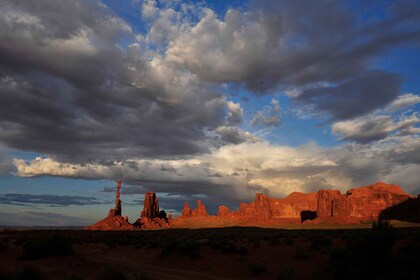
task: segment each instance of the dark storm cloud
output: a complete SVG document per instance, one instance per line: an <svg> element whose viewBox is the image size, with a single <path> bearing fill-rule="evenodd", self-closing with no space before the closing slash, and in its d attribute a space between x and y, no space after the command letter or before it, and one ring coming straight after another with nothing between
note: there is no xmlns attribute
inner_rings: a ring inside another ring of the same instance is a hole
<svg viewBox="0 0 420 280"><path fill-rule="evenodd" d="M82 205L103 204L93 197L74 196L60 195L44 195L26 194L22 194L10 193L0 195L0 204L25 205L33 205L40 204L52 206L59 206Z"/></svg>
<svg viewBox="0 0 420 280"><path fill-rule="evenodd" d="M217 82L236 82L245 84L248 88L258 95L280 90L301 89L304 94L296 99L300 103L314 105L317 110L331 115L333 119L348 119L359 116L383 106L393 100L400 92L400 78L394 74L372 69L375 58L396 47L418 45L420 41L420 5L418 1L385 1L371 5L361 3L341 1L307 1L303 0L283 1L252 1L246 14L236 10L230 10L221 21L213 14L207 13L191 31L181 35L167 52L175 62L185 65L202 79Z"/></svg>
<svg viewBox="0 0 420 280"><path fill-rule="evenodd" d="M205 130L213 130L224 123L226 112L226 100L219 95L193 84L188 84L186 88L178 88L163 83L147 61L137 43L124 48L125 41L134 42L136 39L129 26L98 1L5 1L1 2L0 30L0 139L6 146L21 150L43 153L68 162L86 162L125 159L129 157L148 156L152 157L184 155L207 151ZM166 72L162 75L169 80L178 78L178 72L162 64ZM200 99L194 95L199 91Z"/></svg>
<svg viewBox="0 0 420 280"><path fill-rule="evenodd" d="M401 80L397 75L378 71L369 71L346 81L336 86L309 89L304 91L297 98L298 101L309 104L315 104L317 110L329 112L334 119L338 120L351 118L355 116L365 114L371 112L376 109L383 107L398 96Z"/></svg>

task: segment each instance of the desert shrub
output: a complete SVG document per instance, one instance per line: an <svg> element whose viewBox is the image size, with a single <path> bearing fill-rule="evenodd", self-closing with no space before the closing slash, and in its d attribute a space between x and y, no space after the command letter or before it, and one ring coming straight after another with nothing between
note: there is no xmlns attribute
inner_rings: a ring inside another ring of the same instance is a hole
<svg viewBox="0 0 420 280"><path fill-rule="evenodd" d="M364 278L381 279L389 276L395 267L395 262L394 257L391 251L396 239L396 234L395 230L388 222L374 222L371 231L360 231L352 235L345 249L335 249L330 251L330 265L335 278L340 279L359 279Z"/></svg>
<svg viewBox="0 0 420 280"><path fill-rule="evenodd" d="M188 255L192 252L200 248L200 243L195 240L186 240L186 241L182 243L178 246L179 250L179 252L183 255Z"/></svg>
<svg viewBox="0 0 420 280"><path fill-rule="evenodd" d="M6 243L0 242L0 253L6 251L9 247Z"/></svg>
<svg viewBox="0 0 420 280"><path fill-rule="evenodd" d="M331 245L331 240L322 236L315 236L310 239L310 249L315 250L319 250L329 248Z"/></svg>
<svg viewBox="0 0 420 280"><path fill-rule="evenodd" d="M197 251L192 251L191 253L190 251L190 255L189 253L191 259L196 260L201 258L201 256L199 252Z"/></svg>
<svg viewBox="0 0 420 280"><path fill-rule="evenodd" d="M292 279L295 273L295 271L294 267L288 266L281 269L278 278L278 280L281 280Z"/></svg>
<svg viewBox="0 0 420 280"><path fill-rule="evenodd" d="M233 240L224 239L221 243L220 249L222 253L227 254L236 252L237 248Z"/></svg>
<svg viewBox="0 0 420 280"><path fill-rule="evenodd" d="M275 247L279 244L277 243L279 243L277 238L273 238L272 240L271 238L270 245L270 246Z"/></svg>
<svg viewBox="0 0 420 280"><path fill-rule="evenodd" d="M99 280L124 280L128 279L123 270L117 267L110 266L106 268L101 272L100 272L96 279Z"/></svg>
<svg viewBox="0 0 420 280"><path fill-rule="evenodd" d="M295 243L295 239L290 237L288 237L284 239L285 244L289 246L293 245Z"/></svg>
<svg viewBox="0 0 420 280"><path fill-rule="evenodd" d="M13 274L7 271L0 270L0 279L5 280L10 280L14 279L13 275L11 275Z"/></svg>
<svg viewBox="0 0 420 280"><path fill-rule="evenodd" d="M242 255L247 255L248 254L248 250L247 247L243 246L242 245L239 249L239 254Z"/></svg>
<svg viewBox="0 0 420 280"><path fill-rule="evenodd" d="M65 275L64 280L82 280L86 279L78 275L72 274L74 275L66 276Z"/></svg>
<svg viewBox="0 0 420 280"><path fill-rule="evenodd" d="M133 280L152 280L155 279L148 274L144 272L138 272L140 273L135 273L128 279Z"/></svg>
<svg viewBox="0 0 420 280"><path fill-rule="evenodd" d="M44 280L49 279L46 274L41 271L40 269L32 267L25 267L17 272L17 276L16 279L19 280Z"/></svg>
<svg viewBox="0 0 420 280"><path fill-rule="evenodd" d="M71 240L62 235L58 234L54 234L46 237L40 237L32 240L26 243L23 247L23 252L21 258L27 260L44 258L54 256L68 256L74 254L73 247Z"/></svg>
<svg viewBox="0 0 420 280"><path fill-rule="evenodd" d="M307 251L309 250L302 246L298 246L295 248L295 252L294 254L295 258L300 259L307 259L311 258L311 254Z"/></svg>
<svg viewBox="0 0 420 280"><path fill-rule="evenodd" d="M265 274L267 270L267 266L261 263L257 262L253 263L249 263L248 265L248 269L251 275L254 276Z"/></svg>

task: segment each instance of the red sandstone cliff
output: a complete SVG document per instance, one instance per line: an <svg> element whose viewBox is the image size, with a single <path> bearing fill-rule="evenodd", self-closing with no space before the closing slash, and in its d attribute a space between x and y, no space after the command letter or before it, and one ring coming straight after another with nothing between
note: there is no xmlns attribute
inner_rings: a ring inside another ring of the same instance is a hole
<svg viewBox="0 0 420 280"><path fill-rule="evenodd" d="M144 205L142 212L141 210L140 218L132 225L136 228L144 229L163 228L169 228L170 226L165 211L159 211L159 200L154 192L148 192L145 194Z"/></svg>
<svg viewBox="0 0 420 280"><path fill-rule="evenodd" d="M291 194L283 199L271 198L263 194L257 194L255 200L250 203L241 203L239 209L231 212L226 206L220 206L219 211L217 216L204 216L200 221L201 224L213 224L213 226L228 225L271 225L289 223L300 223L307 219L314 220L315 223L339 223L343 224L370 221L377 219L381 211L389 207L408 200L411 196L403 191L398 185L390 185L380 182L373 185L350 189L346 194L342 194L337 190L321 190L315 193L301 193L295 192ZM175 226L191 225L188 219L195 217L186 202L181 218L174 222ZM199 201L200 208L204 208L201 201ZM302 215L308 216L311 218L303 217Z"/></svg>
<svg viewBox="0 0 420 280"><path fill-rule="evenodd" d="M322 190L312 193L301 193L295 192L282 199L271 198L263 194L257 194L255 200L250 203L241 203L238 210L232 211L226 206L220 206L217 217L208 214L202 201L198 199L196 208L192 210L186 202L181 216L177 218L167 217L165 211L159 211L159 201L154 192L147 192L145 196L144 207L138 220L132 225L128 223L128 219L121 216L121 207L120 192L121 184L119 180L117 189L115 209L110 209L108 217L85 229L113 230L118 229L138 229L180 227L216 227L244 225L249 226L272 226L290 223L299 223L312 219L311 223L337 223L341 224L356 223L378 219L382 212L384 217L390 215L385 209L407 202L410 210L420 205L415 198L406 193L398 185L390 185L380 182L372 185L351 189L344 194L337 190ZM398 209L398 214L403 211ZM420 213L417 208L416 214Z"/></svg>

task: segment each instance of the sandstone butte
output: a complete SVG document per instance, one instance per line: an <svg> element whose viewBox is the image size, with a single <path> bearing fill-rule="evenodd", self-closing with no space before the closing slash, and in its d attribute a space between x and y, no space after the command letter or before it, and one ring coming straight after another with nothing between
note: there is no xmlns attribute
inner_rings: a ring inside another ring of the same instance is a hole
<svg viewBox="0 0 420 280"><path fill-rule="evenodd" d="M133 224L129 224L128 217L122 217L122 207L120 197L121 182L119 179L116 194L116 205L114 209L110 209L107 217L93 225L86 227L87 230L128 230L162 228L193 228L239 226L262 226L266 227L300 223L337 224L354 224L373 221L382 218L390 219L394 218L416 222L420 222L420 196L414 197L404 192L400 186L378 182L373 185L359 187L348 190L344 195L337 190L321 190L317 192L309 193L294 192L282 199L269 197L260 193L256 194L255 202L247 203L241 203L238 210L232 211L226 206L219 206L218 215L209 215L202 201L198 199L196 208L192 210L186 201L181 216L176 218L166 214L164 210L159 210L159 200L154 192L145 193L144 206L139 218Z"/></svg>

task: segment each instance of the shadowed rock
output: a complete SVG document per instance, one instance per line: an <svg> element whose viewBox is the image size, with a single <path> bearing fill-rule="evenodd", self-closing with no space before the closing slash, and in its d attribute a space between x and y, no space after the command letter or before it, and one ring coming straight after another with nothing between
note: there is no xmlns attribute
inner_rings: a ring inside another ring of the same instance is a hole
<svg viewBox="0 0 420 280"><path fill-rule="evenodd" d="M144 203L144 207L141 213L140 217L143 218L147 218L152 219L158 217L159 209L159 201L154 192L147 192L145 195Z"/></svg>
<svg viewBox="0 0 420 280"><path fill-rule="evenodd" d="M303 210L305 211L302 211L300 215L301 217L301 223L302 223L307 220L313 220L317 218L317 212L315 211Z"/></svg>

